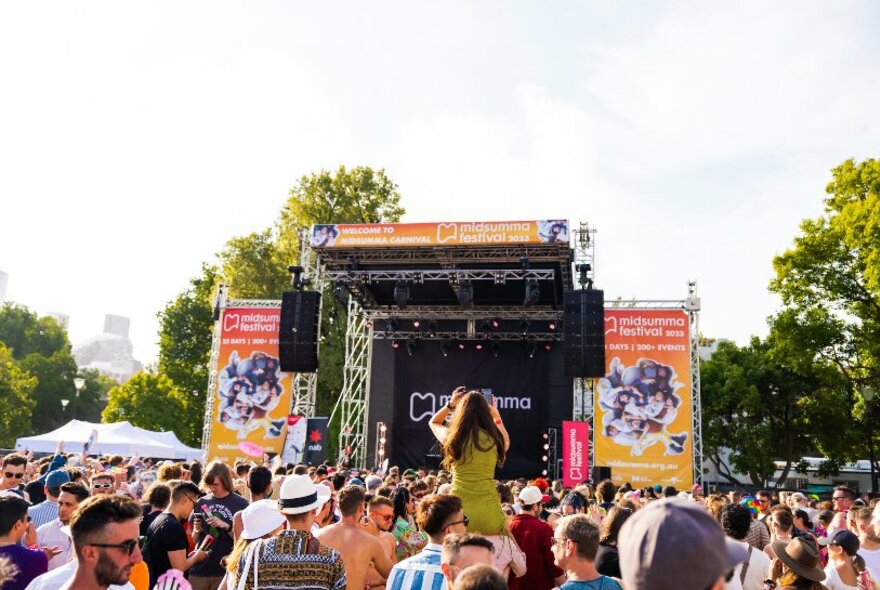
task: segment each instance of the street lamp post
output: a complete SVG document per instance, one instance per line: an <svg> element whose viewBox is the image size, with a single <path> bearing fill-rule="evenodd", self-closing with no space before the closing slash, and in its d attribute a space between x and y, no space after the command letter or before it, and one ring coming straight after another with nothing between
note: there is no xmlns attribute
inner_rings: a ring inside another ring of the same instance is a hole
<svg viewBox="0 0 880 590"><path fill-rule="evenodd" d="M61 399L62 409L62 416L63 418L66 413L66 408L69 403L69 399Z"/></svg>
<svg viewBox="0 0 880 590"><path fill-rule="evenodd" d="M73 408L73 418L76 419L76 407L78 404L78 400L80 392L85 385L85 379L80 377L75 377L73 380L76 391L76 395L75 402Z"/></svg>
<svg viewBox="0 0 880 590"><path fill-rule="evenodd" d="M865 416L868 433L870 472L870 484L872 493L878 490L876 483L875 456L873 422L871 418L872 401L876 395L876 391L870 386L867 385L861 388L860 392L865 402Z"/></svg>

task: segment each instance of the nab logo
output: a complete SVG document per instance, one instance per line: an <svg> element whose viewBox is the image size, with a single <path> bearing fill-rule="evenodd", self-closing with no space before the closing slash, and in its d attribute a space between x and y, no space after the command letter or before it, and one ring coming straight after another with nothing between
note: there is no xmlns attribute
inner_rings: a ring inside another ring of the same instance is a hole
<svg viewBox="0 0 880 590"><path fill-rule="evenodd" d="M240 325L240 315L236 313L234 314L224 314L223 327L224 331L228 331L234 329L239 329Z"/></svg>
<svg viewBox="0 0 880 590"><path fill-rule="evenodd" d="M616 316L604 317L605 327L605 335L613 333L617 333L618 327L618 319ZM608 327L610 323L611 327Z"/></svg>
<svg viewBox="0 0 880 590"><path fill-rule="evenodd" d="M455 240L458 238L458 225L455 223L440 223L437 228L437 241L442 244L448 241Z"/></svg>

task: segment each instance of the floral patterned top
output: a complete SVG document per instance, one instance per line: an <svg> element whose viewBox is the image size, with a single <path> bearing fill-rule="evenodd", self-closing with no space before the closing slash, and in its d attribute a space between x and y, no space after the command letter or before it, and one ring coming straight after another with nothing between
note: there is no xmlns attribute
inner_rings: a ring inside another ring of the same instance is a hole
<svg viewBox="0 0 880 590"><path fill-rule="evenodd" d="M415 529L414 526L402 517L398 517L391 532L395 536L397 561L399 562L420 552L427 544L429 540L426 534Z"/></svg>

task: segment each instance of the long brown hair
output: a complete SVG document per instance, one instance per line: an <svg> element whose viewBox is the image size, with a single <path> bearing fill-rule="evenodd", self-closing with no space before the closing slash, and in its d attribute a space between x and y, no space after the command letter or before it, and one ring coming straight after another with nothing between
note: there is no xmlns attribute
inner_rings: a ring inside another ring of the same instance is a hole
<svg viewBox="0 0 880 590"><path fill-rule="evenodd" d="M497 452L499 465L503 464L506 457L506 453L503 436L493 420L487 401L480 391L470 391L464 395L458 404L455 415L449 427L449 432L443 447L445 457L442 465L449 470L454 463L464 460L470 452L472 446L483 452L490 451L494 445ZM484 448L480 444L479 431L485 432L491 439L490 444Z"/></svg>

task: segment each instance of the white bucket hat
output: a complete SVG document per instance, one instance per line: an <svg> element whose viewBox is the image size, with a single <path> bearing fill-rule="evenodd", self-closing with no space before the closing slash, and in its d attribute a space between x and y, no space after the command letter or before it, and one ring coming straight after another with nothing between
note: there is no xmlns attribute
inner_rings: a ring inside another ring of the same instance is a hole
<svg viewBox="0 0 880 590"><path fill-rule="evenodd" d="M276 503L269 500L262 500L253 503L242 511L242 515L243 529L240 537L244 539L251 540L259 538L272 532L284 524L286 521L285 517L279 512Z"/></svg>
<svg viewBox="0 0 880 590"><path fill-rule="evenodd" d="M329 500L332 493L328 487L323 485L316 486L307 475L289 475L284 479L280 491L280 499L278 504L282 513L289 514L301 514L320 507Z"/></svg>

